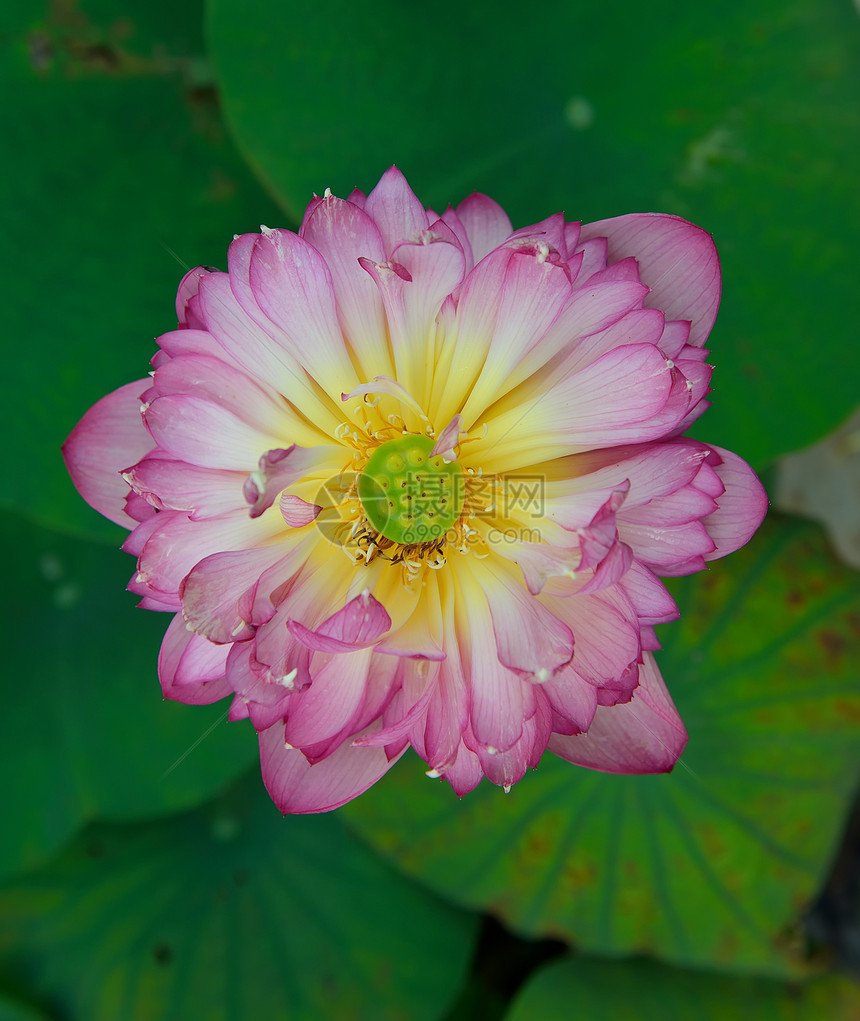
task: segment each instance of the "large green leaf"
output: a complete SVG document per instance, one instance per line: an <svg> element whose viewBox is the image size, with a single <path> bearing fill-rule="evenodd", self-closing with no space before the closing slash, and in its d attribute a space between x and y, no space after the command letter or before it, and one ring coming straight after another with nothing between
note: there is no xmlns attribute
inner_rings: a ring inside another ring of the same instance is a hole
<svg viewBox="0 0 860 1021"><path fill-rule="evenodd" d="M93 825L60 858L43 869L0 890L0 967L15 974L41 997L61 1006L62 1015L92 1021L246 1021L263 1018L426 1021L438 1018L455 995L467 967L477 922L390 871L333 816L282 818L269 801L257 773L223 797L185 815L146 824Z"/></svg>
<svg viewBox="0 0 860 1021"><path fill-rule="evenodd" d="M803 983L787 983L752 977L726 977L693 971L687 971L643 961L607 962L581 957L557 961L535 973L514 1001L504 1021L569 1021L574 1003L577 1016L615 1021L752 1021L853 1021L860 1015L860 988L847 978L834 976Z"/></svg>
<svg viewBox="0 0 860 1021"><path fill-rule="evenodd" d="M189 806L207 798L257 759L257 742L250 726L226 723L224 706L191 707L163 701L156 674L157 649L170 616L135 609L135 598L123 590L134 567L133 558L93 542L68 538L3 514L0 518L4 570L15 579L14 602L3 613L10 632L4 656L5 705L0 718L0 773L6 777L0 873L35 864L65 841L83 820L97 816L131 818Z"/></svg>
<svg viewBox="0 0 860 1021"><path fill-rule="evenodd" d="M51 1021L51 1015L43 1012L33 1005L5 992L0 992L0 1021Z"/></svg>
<svg viewBox="0 0 860 1021"><path fill-rule="evenodd" d="M87 508L74 491L60 460L59 446L84 411L104 393L146 374L155 336L176 326L173 302L177 284L189 264L224 264L231 236L278 216L225 137L202 49L200 3L177 4L168 0L127 0L119 10L112 0L87 0L75 5L18 1L4 15L0 78L5 95L15 97L0 110L0 130L8 156L3 165L4 228L0 237L0 263L9 297L4 328L6 420L14 425L15 442L5 448L0 503L38 520L93 535L117 536L119 532Z"/></svg>
<svg viewBox="0 0 860 1021"><path fill-rule="evenodd" d="M683 620L662 629L665 649L657 658L691 735L686 753L671 776L620 777L579 769L549 756L507 796L486 782L459 803L445 784L425 781L414 761L403 764L345 812L360 832L402 867L463 904L490 909L523 934L558 935L587 950L610 954L649 952L670 961L776 974L802 972L796 920L823 878L860 765L860 689L856 671L860 598L860 575L834 562L817 527L779 518L765 525L751 546L676 587Z"/></svg>
<svg viewBox="0 0 860 1021"><path fill-rule="evenodd" d="M390 163L398 163L423 199L439 210L480 189L505 204L517 226L564 208L571 219L592 220L651 208L689 217L714 234L724 265L724 303L713 339L716 399L702 433L762 464L823 434L854 406L860 361L854 330L856 224L860 221L860 190L856 188L857 108L860 97L860 34L851 5L841 0L763 0L757 4L682 5L673 0L615 5L549 0L533 11L512 0L488 7L447 0L429 6L382 0L371 8L345 0L273 4L267 0L208 0L211 45L229 124L253 167L295 218L315 191L369 189Z"/></svg>

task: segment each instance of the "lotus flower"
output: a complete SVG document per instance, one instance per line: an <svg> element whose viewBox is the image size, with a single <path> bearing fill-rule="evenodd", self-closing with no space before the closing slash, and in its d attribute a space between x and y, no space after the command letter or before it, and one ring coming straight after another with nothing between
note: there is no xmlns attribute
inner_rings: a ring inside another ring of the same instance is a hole
<svg viewBox="0 0 860 1021"><path fill-rule="evenodd" d="M495 201L476 193L440 216L423 206L393 167L370 193L313 198L298 233L277 229L236 237L229 249L227 274L200 267L184 276L177 297L178 328L159 337L151 377L127 384L99 401L80 421L63 448L69 470L82 496L102 514L132 530L123 548L139 559L130 587L145 608L173 613L157 664L165 697L196 705L232 696L230 719L249 718L259 736L264 782L282 812L320 812L340 806L372 786L411 745L432 777L443 777L460 797L486 778L507 790L548 750L575 764L620 774L669 771L683 750L687 734L656 667L654 626L679 616L660 576L688 574L747 542L766 512L765 492L747 464L729 452L681 435L705 409L710 375L703 348L719 303L720 275L714 243L705 231L673 215L637 214L580 226L557 215L516 231Z"/></svg>

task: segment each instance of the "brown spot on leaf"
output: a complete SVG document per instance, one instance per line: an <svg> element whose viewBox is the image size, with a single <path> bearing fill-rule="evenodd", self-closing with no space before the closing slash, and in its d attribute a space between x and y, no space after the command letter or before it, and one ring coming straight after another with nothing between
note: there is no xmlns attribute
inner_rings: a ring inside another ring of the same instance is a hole
<svg viewBox="0 0 860 1021"><path fill-rule="evenodd" d="M841 658L846 646L845 638L837 632L829 629L823 629L818 633L817 638L819 644L824 650L829 662Z"/></svg>
<svg viewBox="0 0 860 1021"><path fill-rule="evenodd" d="M835 714L844 719L854 722L860 722L860 700L844 697L834 700L833 707Z"/></svg>
<svg viewBox="0 0 860 1021"><path fill-rule="evenodd" d="M596 879L598 874L598 870L594 864L590 862L580 862L570 861L566 867L563 874L566 885L578 889L592 885Z"/></svg>

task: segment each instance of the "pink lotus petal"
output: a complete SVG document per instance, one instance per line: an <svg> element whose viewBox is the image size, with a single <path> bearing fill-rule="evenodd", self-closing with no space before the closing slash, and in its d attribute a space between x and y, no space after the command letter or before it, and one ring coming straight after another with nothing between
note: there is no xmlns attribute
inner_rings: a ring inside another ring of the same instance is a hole
<svg viewBox="0 0 860 1021"><path fill-rule="evenodd" d="M591 594L579 595L566 598L545 597L548 608L568 626L575 637L574 654L570 664L580 676L596 685L607 685L623 677L631 664L639 660L641 651L638 620L635 610L623 591L616 585Z"/></svg>
<svg viewBox="0 0 860 1021"><path fill-rule="evenodd" d="M360 259L361 265L371 276L378 288L386 313L397 378L411 392L415 392L425 368L421 350L414 342L415 337L427 336L433 327L443 301L462 281L465 270L465 256L454 234L439 220L432 230L422 231L415 240L400 243L396 248L392 262L381 266L366 259Z"/></svg>
<svg viewBox="0 0 860 1021"><path fill-rule="evenodd" d="M669 320L689 320L691 324L690 343L696 346L703 345L713 325L720 299L721 281L719 262L713 239L706 231L678 217L661 214L631 214L584 225L582 238L607 237L609 262L614 262L632 255L639 261L641 279L652 289L646 303L650 307L659 308Z"/></svg>
<svg viewBox="0 0 860 1021"><path fill-rule="evenodd" d="M569 734L580 733L588 730L596 713L598 703L596 686L584 679L573 667L569 665L554 675L542 688L557 718L552 729L559 733Z"/></svg>
<svg viewBox="0 0 860 1021"><path fill-rule="evenodd" d="M345 743L324 760L312 766L300 751L285 747L282 726L277 724L260 733L261 765L264 782L269 793L281 812L301 814L325 812L339 807L365 791L384 775L397 759L389 760L383 749L354 747Z"/></svg>
<svg viewBox="0 0 860 1021"><path fill-rule="evenodd" d="M671 384L668 366L655 347L648 345L632 345L618 348L602 357L566 382L556 388L558 399L571 402L573 414L568 413L565 431L577 445L606 446L629 442L651 432L650 420L665 406Z"/></svg>
<svg viewBox="0 0 860 1021"><path fill-rule="evenodd" d="M366 589L312 631L298 621L290 619L287 623L290 631L298 640L311 649L329 653L347 652L373 644L391 627L391 619L383 606Z"/></svg>
<svg viewBox="0 0 860 1021"><path fill-rule="evenodd" d="M241 366L254 379L264 380L302 410L315 410L321 406L296 359L275 336L279 332L265 317L254 299L249 280L250 260L258 235L244 235L233 242L230 251L231 274L214 273L202 279L199 301L209 331L229 360Z"/></svg>
<svg viewBox="0 0 860 1021"><path fill-rule="evenodd" d="M413 703L392 722L387 722L382 729L355 739L352 743L357 746L384 746L407 737L414 726L425 717L430 701L435 689L435 683L436 674L429 675L431 679L418 699Z"/></svg>
<svg viewBox="0 0 860 1021"><path fill-rule="evenodd" d="M550 578L563 577L574 577L581 561L581 553L578 546L560 546L521 540L507 542L504 537L497 545L496 552L520 567L528 590L533 595L540 593Z"/></svg>
<svg viewBox="0 0 860 1021"><path fill-rule="evenodd" d="M67 468L79 493L95 509L112 521L127 528L134 528L136 523L126 512L124 503L130 488L120 473L151 450L154 444L141 419L140 395L147 387L148 381L142 380L127 384L98 401L82 418L63 445L63 455Z"/></svg>
<svg viewBox="0 0 860 1021"><path fill-rule="evenodd" d="M548 749L565 760L590 768L612 773L654 773L671 771L687 743L687 732L671 700L652 656L646 653L640 675L640 682L631 702L609 708L599 708L587 733L570 736L553 735L548 744Z"/></svg>
<svg viewBox="0 0 860 1021"><path fill-rule="evenodd" d="M465 269L468 274L474 267L475 261L473 250L466 226L452 207L448 206L440 219L453 233L463 251L465 259Z"/></svg>
<svg viewBox="0 0 860 1021"><path fill-rule="evenodd" d="M595 501L603 502L611 492L623 485L628 490L621 513L674 493L694 482L707 456L707 448L693 441L685 440L616 447L578 454L569 459L568 477L562 482L548 484L546 505L548 513L567 528L582 527L581 508L589 508L592 514L596 512Z"/></svg>
<svg viewBox="0 0 860 1021"><path fill-rule="evenodd" d="M290 711L286 723L285 740L294 747L303 748L336 736L353 717L364 699L372 653L369 647L331 657L318 668L311 665L312 683L291 700Z"/></svg>
<svg viewBox="0 0 860 1021"><path fill-rule="evenodd" d="M302 678L307 682L310 652L302 647L293 659L295 666L287 673L280 675L269 670L257 660L255 653L255 643L251 641L235 642L229 649L225 671L226 679L231 688L247 707L247 714L258 731L266 729L284 718L297 691L302 690Z"/></svg>
<svg viewBox="0 0 860 1021"><path fill-rule="evenodd" d="M657 348L650 345L632 345L615 349L526 405L504 410L489 421L486 438L474 442L473 453L484 460L486 470L495 470L496 465L504 465L507 471L513 472L534 461L532 452L538 444L546 460L581 450L652 440L666 429L655 422L670 398L672 385L671 371Z"/></svg>
<svg viewBox="0 0 860 1021"><path fill-rule="evenodd" d="M568 258L567 243L563 213L558 212L537 223L512 231L505 244L512 247L518 246L524 242L528 242L530 247L536 242L549 248L558 255L560 261L565 262Z"/></svg>
<svg viewBox="0 0 860 1021"><path fill-rule="evenodd" d="M136 522L141 522L156 514L156 508L137 493L133 491L127 494L124 504L125 513ZM122 473L124 480L126 477L126 473Z"/></svg>
<svg viewBox="0 0 860 1021"><path fill-rule="evenodd" d="M666 356L673 359L680 357L681 353L688 344L689 341L691 322L683 320L665 321L663 333L659 342L659 346ZM698 351L704 355L704 348L693 348Z"/></svg>
<svg viewBox="0 0 860 1021"><path fill-rule="evenodd" d="M501 287L501 298L485 364L463 408L464 419L470 424L509 386L512 371L542 340L567 303L571 290L567 266L563 262L549 260L547 249L515 249L506 267Z"/></svg>
<svg viewBox="0 0 860 1021"><path fill-rule="evenodd" d="M431 457L441 454L446 462L453 462L456 458L456 448L459 444L462 416L457 414L451 420L440 432L430 452Z"/></svg>
<svg viewBox="0 0 860 1021"><path fill-rule="evenodd" d="M437 678L427 710L426 719L417 723L410 735L410 741L432 769L443 772L454 762L461 744L462 735L469 720L469 691L467 675L467 664L463 661L453 619L450 614L445 621L444 641L447 654L445 659L439 664Z"/></svg>
<svg viewBox="0 0 860 1021"><path fill-rule="evenodd" d="M345 336L369 374L382 366L389 375L393 370L385 341L386 326L383 306L378 290L359 264L359 258L366 258L380 264L386 260L386 251L379 231L370 216L353 203L326 195L305 220L300 235L323 256L332 275L332 284L337 306L337 314Z"/></svg>
<svg viewBox="0 0 860 1021"><path fill-rule="evenodd" d="M523 677L540 682L545 681L570 660L574 652L574 636L570 629L537 600L531 597L519 583L504 572L487 569L486 573L482 572L485 594L490 611L499 663Z"/></svg>
<svg viewBox="0 0 860 1021"><path fill-rule="evenodd" d="M226 512L243 509L246 505L241 491L246 477L240 472L201 468L167 456L158 449L121 474L130 486L158 510L182 510L193 520L217 516Z"/></svg>
<svg viewBox="0 0 860 1021"><path fill-rule="evenodd" d="M768 508L768 498L763 486L751 468L741 459L732 453L721 448L712 446L709 461L719 461L714 467L725 488L725 493L717 497L718 509L704 518L703 522L716 548L705 556L705 560L712 560L732 552L747 543L763 520Z"/></svg>
<svg viewBox="0 0 860 1021"><path fill-rule="evenodd" d="M243 488L243 494L250 507L250 517L258 517L273 504L284 490L316 469L329 464L333 472L337 464L336 457L342 458L339 448L332 446L307 449L293 444L289 447L268 450L259 458L259 468L248 476Z"/></svg>
<svg viewBox="0 0 860 1021"><path fill-rule="evenodd" d="M252 519L240 512L202 521L193 522L181 513L162 513L155 518L156 525L141 551L138 566L138 576L149 588L157 593L178 594L182 580L196 564L214 553L236 550L246 550L265 543L284 529L280 519Z"/></svg>
<svg viewBox="0 0 860 1021"><path fill-rule="evenodd" d="M192 630L213 642L228 643L246 640L254 633L250 625L255 588L262 574L276 563L285 558L285 550L280 546L265 546L259 548L215 553L200 561L182 581L179 590L186 622Z"/></svg>
<svg viewBox="0 0 860 1021"><path fill-rule="evenodd" d="M606 237L584 237L584 226L591 226L579 224L579 239L575 253L582 256L581 268L577 278L580 285L587 286L588 282L598 273L607 267L608 243Z"/></svg>
<svg viewBox="0 0 860 1021"><path fill-rule="evenodd" d="M307 502L295 495L282 492L279 502L279 507L284 520L290 527L297 528L303 527L315 520L322 510L321 506Z"/></svg>
<svg viewBox="0 0 860 1021"><path fill-rule="evenodd" d="M145 408L144 420L153 440L169 455L202 468L250 471L257 462L261 452L277 445L277 435L263 433L237 416L232 410L220 403L204 398L177 394L157 398Z"/></svg>
<svg viewBox="0 0 860 1021"><path fill-rule="evenodd" d="M322 256L304 240L286 230L270 230L255 241L250 261L250 285L259 307L286 337L291 351L313 378L331 391L352 383L356 375L349 369L350 363L337 317L331 274Z"/></svg>
<svg viewBox="0 0 860 1021"><path fill-rule="evenodd" d="M262 433L281 428L284 416L283 403L269 388L254 381L246 374L226 361L210 355L190 354L172 358L155 372L152 386L144 396L147 401L170 395L188 395L204 398L231 410L237 417Z"/></svg>
<svg viewBox="0 0 860 1021"><path fill-rule="evenodd" d="M472 251L473 258L475 265L506 240L512 232L511 222L504 210L492 199L480 193L474 193L465 199L457 206L456 213L466 230Z"/></svg>
<svg viewBox="0 0 860 1021"><path fill-rule="evenodd" d="M644 310L641 305L648 292L646 287L637 281L618 281L610 280L575 288L563 311L547 333L541 346L517 374L518 379L538 367L537 356L545 361L562 351L568 351L568 357L564 364L564 371L569 374L579 370L615 348L634 343L656 343L662 334L663 318L653 310Z"/></svg>
<svg viewBox="0 0 860 1021"><path fill-rule="evenodd" d="M191 299L197 295L201 278L214 271L207 267L195 267L186 273L179 285L176 298L176 311L178 323L192 325L187 322L188 306Z"/></svg>
<svg viewBox="0 0 860 1021"><path fill-rule="evenodd" d="M416 234L429 226L429 218L422 204L414 194L399 169L392 166L383 175L379 182L367 197L364 209L375 223L382 237L387 256L391 255L398 243L410 239Z"/></svg>
<svg viewBox="0 0 860 1021"><path fill-rule="evenodd" d="M525 721L520 738L512 747L503 751L491 750L479 745L474 749L478 757L483 772L492 783L502 787L507 791L522 778L528 767L537 767L552 732L552 710L544 692L540 689L536 694L538 703L536 712L531 718Z"/></svg>
<svg viewBox="0 0 860 1021"><path fill-rule="evenodd" d="M664 623L677 619L680 615L677 605L658 577L651 570L634 560L622 579L621 586L634 607L641 622L648 625Z"/></svg>
<svg viewBox="0 0 860 1021"><path fill-rule="evenodd" d="M586 527L578 530L582 555L579 569L592 569L601 564L618 540L618 533L616 523L616 515L622 506L629 491L629 481L625 480L611 494Z"/></svg>
<svg viewBox="0 0 860 1021"><path fill-rule="evenodd" d="M455 794L461 798L475 788L485 775L478 756L461 742L460 746L452 763L441 773L435 770L430 771L429 776L441 775L450 784Z"/></svg>
<svg viewBox="0 0 860 1021"><path fill-rule="evenodd" d="M189 704L209 704L230 695L232 689L225 679L225 666L228 647L215 645L187 630L182 614L177 614L169 626L161 647L158 663L158 672L164 697Z"/></svg>
<svg viewBox="0 0 860 1021"><path fill-rule="evenodd" d="M462 585L469 637L462 638L462 665L468 672L470 697L469 718L476 740L483 745L501 751L512 747L521 737L524 721L529 715L528 704L533 701L533 685L500 662L495 625L478 579L463 571L458 578ZM532 651L533 647L529 641L525 653Z"/></svg>
<svg viewBox="0 0 860 1021"><path fill-rule="evenodd" d="M155 358L169 354L170 358L194 355L223 357L225 354L209 332L203 329L182 328L161 335L157 340L160 349ZM160 364L165 364L167 360L162 357ZM153 359L153 367L159 367Z"/></svg>

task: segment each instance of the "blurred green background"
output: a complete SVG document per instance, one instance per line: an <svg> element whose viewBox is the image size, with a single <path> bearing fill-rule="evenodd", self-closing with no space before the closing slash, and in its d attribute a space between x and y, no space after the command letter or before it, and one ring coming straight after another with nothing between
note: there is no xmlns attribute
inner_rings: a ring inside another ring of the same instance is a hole
<svg viewBox="0 0 860 1021"><path fill-rule="evenodd" d="M122 533L82 504L63 470L58 448L81 414L104 393L146 372L157 335L174 327L173 294L186 266L223 265L231 236L266 225L295 227L312 192L369 190L392 162L437 212L478 189L499 200L519 227L563 208L572 220L654 209L691 218L713 234L723 261L723 303L711 340L715 401L695 434L741 453L778 489L779 458L821 440L858 404L857 247L860 222L860 16L848 0L736 0L704 9L668 0L600 6L582 1L407 4L265 0L11 0L0 15L4 226L0 239L9 318L4 333L8 429L1 485L7 635L0 745L5 804L0 856L0 1019L411 1019L714 1018L858 1019L860 990L845 974L860 967L857 825L846 826L860 770L860 577L814 523L774 512L746 550L673 587L684 618L663 630L660 664L691 734L683 762L669 777L606 777L546 758L507 796L486 782L461 803L409 756L371 792L332 816L283 819L263 792L251 725L226 723L223 708L162 703L154 669L165 618L138 610L124 589L134 563L118 550ZM836 473L858 478L856 447Z"/></svg>

